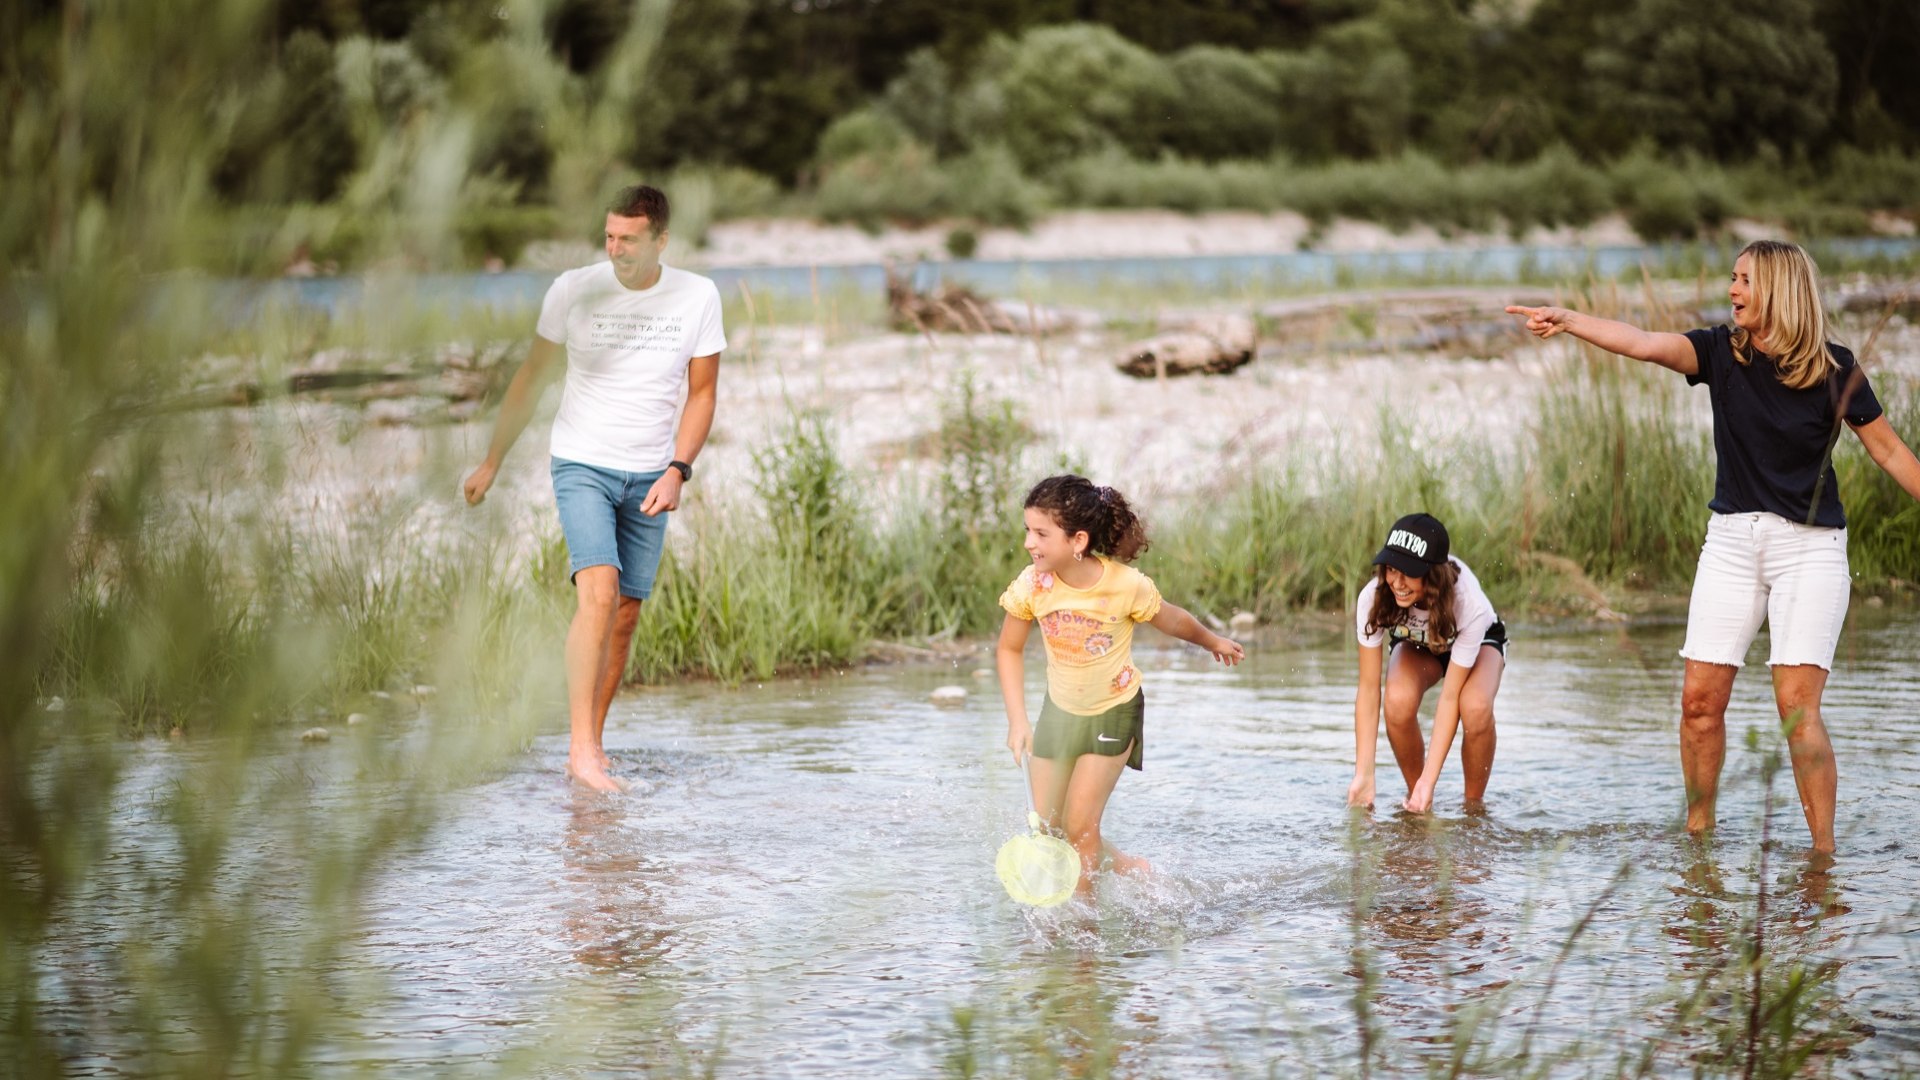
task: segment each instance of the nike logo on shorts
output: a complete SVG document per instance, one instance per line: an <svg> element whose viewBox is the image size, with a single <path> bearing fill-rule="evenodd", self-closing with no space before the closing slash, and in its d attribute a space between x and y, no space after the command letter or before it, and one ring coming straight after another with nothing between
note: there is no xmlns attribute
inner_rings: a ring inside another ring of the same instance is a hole
<svg viewBox="0 0 1920 1080"><path fill-rule="evenodd" d="M1100 742L1117 742L1121 741L1116 738L1109 737L1103 734L1096 734L1096 740Z"/></svg>

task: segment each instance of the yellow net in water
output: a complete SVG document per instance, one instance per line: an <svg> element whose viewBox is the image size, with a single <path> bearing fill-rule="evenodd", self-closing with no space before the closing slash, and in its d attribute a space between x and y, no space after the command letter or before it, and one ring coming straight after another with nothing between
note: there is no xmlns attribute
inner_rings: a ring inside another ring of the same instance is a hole
<svg viewBox="0 0 1920 1080"><path fill-rule="evenodd" d="M1000 848L996 861L996 871L1009 895L1016 901L1036 906L1053 906L1064 902L1071 897L1079 879L1080 859L1074 848L1062 839L1041 831L1038 813L1030 812L1028 816L1031 833L1010 838Z"/></svg>

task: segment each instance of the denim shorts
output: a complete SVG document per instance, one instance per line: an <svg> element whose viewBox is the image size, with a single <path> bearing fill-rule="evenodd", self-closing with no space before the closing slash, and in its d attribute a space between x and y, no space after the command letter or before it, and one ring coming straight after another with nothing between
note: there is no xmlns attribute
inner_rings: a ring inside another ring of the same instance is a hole
<svg viewBox="0 0 1920 1080"><path fill-rule="evenodd" d="M663 550L669 513L646 516L640 508L651 486L665 470L637 474L552 457L550 469L562 531L569 551L570 578L589 566L613 565L618 570L620 595L644 600L650 596Z"/></svg>
<svg viewBox="0 0 1920 1080"><path fill-rule="evenodd" d="M1764 511L1732 514L1716 513L1710 519L1696 572L1682 657L1696 661L1740 667L1763 621L1768 625L1770 641L1769 665L1811 665L1830 670L1849 604L1851 583L1845 529L1803 525Z"/></svg>

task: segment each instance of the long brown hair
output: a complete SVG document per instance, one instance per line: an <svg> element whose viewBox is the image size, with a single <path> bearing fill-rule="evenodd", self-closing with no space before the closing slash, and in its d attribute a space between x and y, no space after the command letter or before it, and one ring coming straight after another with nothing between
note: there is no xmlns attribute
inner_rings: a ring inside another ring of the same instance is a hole
<svg viewBox="0 0 1920 1080"><path fill-rule="evenodd" d="M1758 323L1762 328L1781 383L1791 389L1804 390L1823 382L1838 366L1827 349L1831 331L1821 301L1817 268L1810 256L1796 244L1771 240L1758 240L1747 245L1740 254L1751 259L1749 299ZM1743 365L1751 363L1752 345L1747 329L1734 327L1730 340L1736 360Z"/></svg>
<svg viewBox="0 0 1920 1080"><path fill-rule="evenodd" d="M1148 541L1144 525L1121 494L1111 487L1099 486L1078 475L1062 474L1042 480L1027 495L1024 507L1042 509L1052 516L1068 536L1084 530L1088 535L1088 551L1109 557L1128 564L1148 549Z"/></svg>
<svg viewBox="0 0 1920 1080"><path fill-rule="evenodd" d="M1426 591L1418 606L1429 611L1428 632L1430 639L1449 642L1454 638L1458 628L1455 621L1453 594L1459 575L1458 565L1450 560L1435 566L1425 575ZM1376 589L1367 627L1369 635L1407 623L1411 610L1399 607L1386 581L1387 565L1376 566Z"/></svg>

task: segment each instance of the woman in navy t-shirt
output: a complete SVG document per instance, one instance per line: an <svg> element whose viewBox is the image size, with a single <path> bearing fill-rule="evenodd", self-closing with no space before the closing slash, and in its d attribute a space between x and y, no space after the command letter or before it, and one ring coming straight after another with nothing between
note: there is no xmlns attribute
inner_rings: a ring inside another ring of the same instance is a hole
<svg viewBox="0 0 1920 1080"><path fill-rule="evenodd" d="M1850 596L1846 528L1830 457L1844 420L1873 460L1915 498L1920 500L1920 462L1893 429L1850 350L1831 342L1814 263L1798 245L1758 240L1740 252L1729 285L1733 324L1680 334L1655 332L1561 308L1508 307L1541 339L1565 332L1606 350L1672 369L1710 390L1716 458L1715 490L1688 615L1681 743L1690 832L1710 829L1725 740L1724 717L1735 675L1763 620L1770 626L1772 672L1778 710L1785 723L1800 798L1816 851L1832 852L1836 770L1819 706Z"/></svg>

